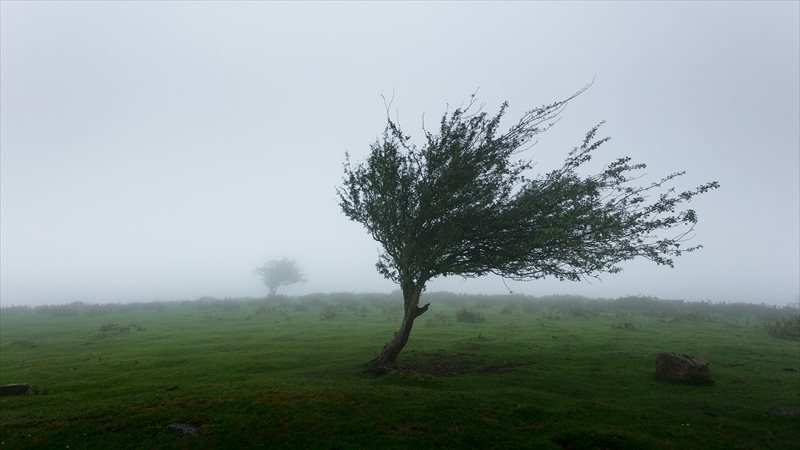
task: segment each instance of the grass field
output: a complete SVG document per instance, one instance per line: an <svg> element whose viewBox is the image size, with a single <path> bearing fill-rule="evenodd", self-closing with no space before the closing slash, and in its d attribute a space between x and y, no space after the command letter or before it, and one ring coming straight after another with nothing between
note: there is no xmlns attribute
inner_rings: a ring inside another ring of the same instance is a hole
<svg viewBox="0 0 800 450"><path fill-rule="evenodd" d="M365 370L363 363L373 357L399 324L401 299L394 295L334 294L270 300L217 300L129 305L68 305L44 308L4 308L0 314L0 383L31 383L27 395L0 397L0 448L343 448L645 448L792 449L800 444L800 348L797 340L770 335L767 325L798 312L764 306L695 304L636 298L600 302L576 298L483 297L430 294L431 310L417 320L410 342L400 357L400 370L380 377ZM689 353L710 360L712 385L671 384L655 378L655 357L662 350ZM199 427L199 436L179 435L166 429L174 421ZM461 323L465 308L481 321Z"/></svg>

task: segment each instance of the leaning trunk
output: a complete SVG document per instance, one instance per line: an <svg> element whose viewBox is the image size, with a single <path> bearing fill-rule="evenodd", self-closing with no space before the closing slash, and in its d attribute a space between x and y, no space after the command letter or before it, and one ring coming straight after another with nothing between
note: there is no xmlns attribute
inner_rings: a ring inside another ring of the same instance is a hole
<svg viewBox="0 0 800 450"><path fill-rule="evenodd" d="M407 343L415 319L428 310L429 303L420 308L418 305L422 289L422 286L403 286L404 307L404 317L400 329L394 333L393 337L384 347L381 353L374 359L366 364L385 370L390 370L394 368L396 359Z"/></svg>

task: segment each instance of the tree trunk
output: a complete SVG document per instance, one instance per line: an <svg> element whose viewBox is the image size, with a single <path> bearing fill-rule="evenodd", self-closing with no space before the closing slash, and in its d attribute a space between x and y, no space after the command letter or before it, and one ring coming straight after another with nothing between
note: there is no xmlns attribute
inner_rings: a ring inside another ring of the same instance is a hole
<svg viewBox="0 0 800 450"><path fill-rule="evenodd" d="M269 291L270 289L269 296L270 297L275 297L277 292L278 286L269 286Z"/></svg>
<svg viewBox="0 0 800 450"><path fill-rule="evenodd" d="M402 285L404 301L404 317L400 329L394 333L393 337L390 341L386 343L381 353L375 358L366 364L386 371L394 368L396 359L407 343L415 319L427 311L430 303L420 308L418 304L422 290L422 286L409 285Z"/></svg>

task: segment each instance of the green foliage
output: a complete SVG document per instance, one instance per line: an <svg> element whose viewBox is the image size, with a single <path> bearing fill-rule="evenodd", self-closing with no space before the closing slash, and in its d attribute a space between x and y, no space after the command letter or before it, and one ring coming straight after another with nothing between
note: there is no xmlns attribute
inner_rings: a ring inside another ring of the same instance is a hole
<svg viewBox="0 0 800 450"><path fill-rule="evenodd" d="M303 282L307 281L302 271L294 260L285 258L278 260L272 260L253 271L261 277L265 285L269 288L271 297L275 296L279 287Z"/></svg>
<svg viewBox="0 0 800 450"><path fill-rule="evenodd" d="M616 324L612 324L612 328L622 330L634 331L642 329L639 325L632 322L627 321L625 322L618 323Z"/></svg>
<svg viewBox="0 0 800 450"><path fill-rule="evenodd" d="M383 249L375 268L384 276L401 285L405 314L400 329L371 363L390 369L407 342L415 319L426 312L429 305L418 306L427 282L436 277L452 275L475 278L489 273L520 280L548 277L574 281L620 271L622 262L641 256L660 265L673 266L673 258L698 249L699 245L683 247L698 219L694 209L679 209L698 195L719 187L718 182L709 182L694 189L678 193L669 184L684 172L674 173L649 184L635 184L645 166L624 156L606 165L601 172L586 177L581 172L596 150L610 138L596 138L601 123L589 130L581 144L569 153L562 167L534 178L527 177L533 163L516 157L554 123L569 101L584 91L586 87L569 98L525 112L515 124L501 132L501 123L509 104L504 102L496 115L489 115L478 106L474 94L467 105L442 116L437 134L426 130L423 144L417 147L390 117L380 139L371 145L366 162L352 164L347 153L342 186L337 189L340 207L347 218L362 224Z"/></svg>
<svg viewBox="0 0 800 450"><path fill-rule="evenodd" d="M455 317L458 322L472 323L476 323L485 322L486 318L480 313L466 308L461 308L456 312Z"/></svg>
<svg viewBox="0 0 800 450"><path fill-rule="evenodd" d="M764 325L770 335L785 339L800 341L800 314L795 314L795 315L771 322L764 323Z"/></svg>
<svg viewBox="0 0 800 450"><path fill-rule="evenodd" d="M578 171L609 138L596 139L599 125L588 132L581 145L571 151L562 167L537 178L526 177L532 162L513 159L539 134L547 130L570 100L584 91L580 91L571 98L530 110L503 133L499 127L509 105L505 102L493 117L477 107L474 95L467 106L442 115L437 134L426 131L424 144L418 148L391 118L380 140L375 142L365 163L352 165L347 157L342 187L338 191L341 209L347 217L362 224L384 249L376 266L381 274L404 286L424 286L427 281L438 276L457 275L473 277L491 273L520 280L553 276L566 281L621 270L618 263L640 256L660 264L672 266L674 257L695 250L700 246L681 247L697 220L695 211L677 209L697 195L719 187L715 181L678 194L666 184L684 173L674 173L642 187L634 184L645 164L632 163L626 156L609 163L602 172L584 177Z"/></svg>

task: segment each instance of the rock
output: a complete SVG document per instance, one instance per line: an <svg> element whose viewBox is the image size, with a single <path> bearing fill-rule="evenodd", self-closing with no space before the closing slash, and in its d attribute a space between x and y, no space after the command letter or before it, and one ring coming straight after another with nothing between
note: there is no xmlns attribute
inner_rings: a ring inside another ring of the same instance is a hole
<svg viewBox="0 0 800 450"><path fill-rule="evenodd" d="M15 395L25 394L29 388L28 384L7 384L5 385L0 385L0 396Z"/></svg>
<svg viewBox="0 0 800 450"><path fill-rule="evenodd" d="M800 416L800 408L790 408L776 407L771 409L772 413L777 415L791 417L795 417Z"/></svg>
<svg viewBox="0 0 800 450"><path fill-rule="evenodd" d="M800 416L800 408L773 408L769 411L773 413L771 414L776 414L780 416L793 417Z"/></svg>
<svg viewBox="0 0 800 450"><path fill-rule="evenodd" d="M704 359L689 355L670 352L659 353L656 362L656 373L658 377L672 382L695 383L708 383L711 381L708 361Z"/></svg>
<svg viewBox="0 0 800 450"><path fill-rule="evenodd" d="M189 435L194 436L199 436L199 428L190 424L180 423L172 423L167 426L168 430L181 434Z"/></svg>

